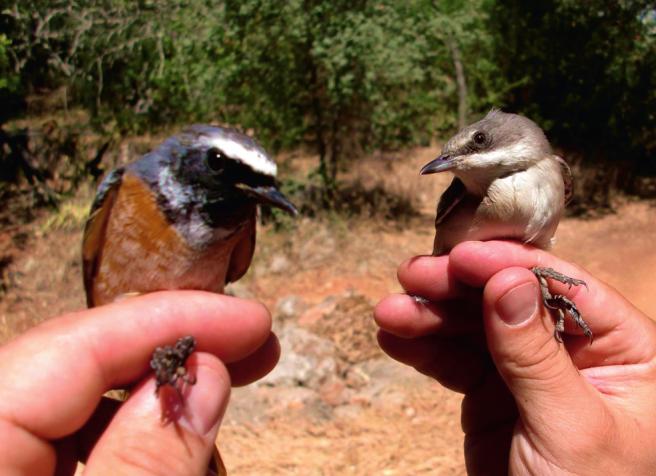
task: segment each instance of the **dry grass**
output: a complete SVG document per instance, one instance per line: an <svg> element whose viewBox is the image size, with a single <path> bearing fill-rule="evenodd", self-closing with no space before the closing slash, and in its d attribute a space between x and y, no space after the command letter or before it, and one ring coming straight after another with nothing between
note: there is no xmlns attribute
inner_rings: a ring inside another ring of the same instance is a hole
<svg viewBox="0 0 656 476"><path fill-rule="evenodd" d="M77 193L75 197L62 203L58 208L46 216L39 224L37 235L42 236L56 230L78 231L83 228L89 213L90 203L93 197L93 193L90 188L85 187Z"/></svg>

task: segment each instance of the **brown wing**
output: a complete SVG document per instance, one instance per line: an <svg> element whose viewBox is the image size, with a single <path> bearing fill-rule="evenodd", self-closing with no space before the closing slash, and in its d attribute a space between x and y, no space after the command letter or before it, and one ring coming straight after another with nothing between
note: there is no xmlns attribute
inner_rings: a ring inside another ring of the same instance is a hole
<svg viewBox="0 0 656 476"><path fill-rule="evenodd" d="M560 166L564 184L564 194L565 206L572 200L574 189L574 184L573 175L571 170L569 166L565 160L558 156L554 156L558 162Z"/></svg>
<svg viewBox="0 0 656 476"><path fill-rule="evenodd" d="M231 254L226 277L226 283L234 282L241 278L247 271L252 261L256 243L256 217L254 213L252 218L241 233L241 238L235 246Z"/></svg>
<svg viewBox="0 0 656 476"><path fill-rule="evenodd" d="M435 223L437 227L451 211L462 199L465 196L466 188L462 181L456 177L454 177L451 183L441 196L438 203Z"/></svg>
<svg viewBox="0 0 656 476"><path fill-rule="evenodd" d="M105 233L113 205L120 187L124 170L119 168L112 171L103 181L99 187L88 217L85 227L82 248L83 276L88 308L93 306L92 290L105 240Z"/></svg>

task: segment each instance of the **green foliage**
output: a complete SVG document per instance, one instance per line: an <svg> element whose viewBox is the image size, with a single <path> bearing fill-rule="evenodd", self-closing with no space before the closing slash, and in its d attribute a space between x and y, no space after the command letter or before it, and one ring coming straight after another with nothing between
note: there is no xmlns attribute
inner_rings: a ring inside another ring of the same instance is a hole
<svg viewBox="0 0 656 476"><path fill-rule="evenodd" d="M221 2L194 0L183 2L175 0L150 1L98 0L2 0L4 7L0 16L0 31L5 31L12 40L10 51L14 70L19 74L25 96L37 90L53 89L62 85L67 89L67 97L71 105L80 105L90 110L99 126L116 124L121 131L141 131L161 125L182 122L197 118L204 118L221 104L211 96L204 94L205 88L213 82L209 26L214 25L213 8L220 8Z"/></svg>
<svg viewBox="0 0 656 476"><path fill-rule="evenodd" d="M128 2L121 0L6 0L1 24L13 39L12 52L26 92L48 85L53 88L61 84L67 88L69 101L90 109L97 124L106 127L114 124L122 131L139 131L162 124L209 120L232 123L252 130L272 150L308 143L314 144L320 153L319 173L328 189L334 187L339 164L372 148L394 148L409 144L429 142L436 132L455 126L454 67L447 41L458 41L472 85L471 102L475 110L488 108L497 98L493 90L500 83L492 64L482 60L491 44L484 31L485 11L481 0L437 2L414 0L408 2L295 0L272 2L265 0L175 0Z"/></svg>
<svg viewBox="0 0 656 476"><path fill-rule="evenodd" d="M617 2L562 0L529 3L516 0L495 2L490 25L496 36L494 51L504 76L511 82L522 84L507 96L506 102L511 108L522 110L545 126L554 141L570 150L578 151L591 163L609 161L620 162L625 169L656 170L656 34L654 18L656 13L652 0L630 0Z"/></svg>
<svg viewBox="0 0 656 476"><path fill-rule="evenodd" d="M7 51L7 47L12 43L8 39L4 34L0 34L0 90L5 90L12 89L15 85L15 80L12 75L9 67L9 63Z"/></svg>
<svg viewBox="0 0 656 476"><path fill-rule="evenodd" d="M9 57L8 49L12 43L5 35L0 33L0 104L4 105L4 111L0 111L0 125L12 115L10 111L12 107L17 107L17 103L20 102L21 92L19 76L12 70Z"/></svg>
<svg viewBox="0 0 656 476"><path fill-rule="evenodd" d="M525 2L516 0L288 0L281 2L259 0L0 0L0 98L3 103L0 122L23 111L28 96L63 88L66 106L80 106L89 111L96 127L116 133L141 132L158 127L200 121L235 124L254 133L270 150L312 145L320 155L317 170L324 206L335 205L338 170L366 151L428 143L436 135L452 131L467 112L473 117L497 105L524 112L545 126L557 145L576 146L587 160L631 158L631 170L656 170L656 24L653 1L629 0L619 2L560 0Z"/></svg>
<svg viewBox="0 0 656 476"><path fill-rule="evenodd" d="M472 76L477 92L496 81L481 77L494 71L493 66L476 60L492 43L482 38L486 34L479 27L485 18L479 1L452 2L449 13L424 0L397 2L291 0L282 4L259 0L227 1L223 58L233 58L229 63L234 67L224 69L226 96L233 114L228 119L256 130L258 135L275 148L289 146L308 140L315 145L320 155L319 173L330 190L333 186L341 161L355 157L370 148L394 148L409 144L426 143L437 131L453 127L455 102L452 59L446 44L447 39L460 42L467 58L473 60L472 69L482 73ZM482 98L474 106L488 108L495 94L486 90Z"/></svg>

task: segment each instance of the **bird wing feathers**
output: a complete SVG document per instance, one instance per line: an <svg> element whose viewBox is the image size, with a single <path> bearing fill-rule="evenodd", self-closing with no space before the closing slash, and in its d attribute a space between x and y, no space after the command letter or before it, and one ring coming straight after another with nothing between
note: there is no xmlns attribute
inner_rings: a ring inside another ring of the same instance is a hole
<svg viewBox="0 0 656 476"><path fill-rule="evenodd" d="M82 252L83 264L83 277L87 300L87 304L90 308L94 305L92 297L93 282L98 270L98 265L105 238L105 233L113 205L122 181L124 170L123 168L117 168L110 173L102 182L99 188L91 208L89 216L86 223L83 238Z"/></svg>
<svg viewBox="0 0 656 476"><path fill-rule="evenodd" d="M560 166L564 184L564 201L566 206L570 202L573 196L573 191L574 186L573 175L571 170L569 166L565 160L558 156L554 156Z"/></svg>
<svg viewBox="0 0 656 476"><path fill-rule="evenodd" d="M435 223L437 227L448 215L453 209L462 199L466 193L466 188L462 181L458 178L454 177L450 185L442 194L438 203Z"/></svg>
<svg viewBox="0 0 656 476"><path fill-rule="evenodd" d="M241 278L247 271L253 258L256 242L256 218L254 214L251 220L248 221L247 229L243 233L243 237L235 246L231 254L226 276L226 283L234 282Z"/></svg>

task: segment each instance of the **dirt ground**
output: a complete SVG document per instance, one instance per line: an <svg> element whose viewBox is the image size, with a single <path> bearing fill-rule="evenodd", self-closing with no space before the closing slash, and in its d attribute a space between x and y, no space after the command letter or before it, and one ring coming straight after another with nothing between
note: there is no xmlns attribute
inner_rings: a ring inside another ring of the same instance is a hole
<svg viewBox="0 0 656 476"><path fill-rule="evenodd" d="M450 178L444 176L418 177L418 169L439 151L434 147L413 150L396 157L377 157L359 162L352 173L366 187L378 185L413 202L418 215L400 222L373 218L300 219L288 230L274 232L269 226L260 230L256 257L246 277L229 288L234 295L258 297L274 312L275 328L283 344L281 365L261 383L236 390L218 440L230 475L294 474L313 475L364 475L465 474L459 416L460 396L386 358L376 347L371 307L388 293L400 290L395 278L397 264L408 257L429 252L432 246L434 202ZM72 218L63 226L53 226L46 217L26 227L0 233L0 257L7 256L1 269L7 289L0 299L0 342L8 339L42 320L84 306L79 257L81 220ZM653 244L656 228L656 206L647 202L618 201L616 213L593 219L564 219L557 233L556 255L579 264L617 289L648 315L656 317L656 255ZM91 192L85 192L70 203L73 210L86 207ZM292 171L307 168L307 159L290 157L288 167Z"/></svg>

